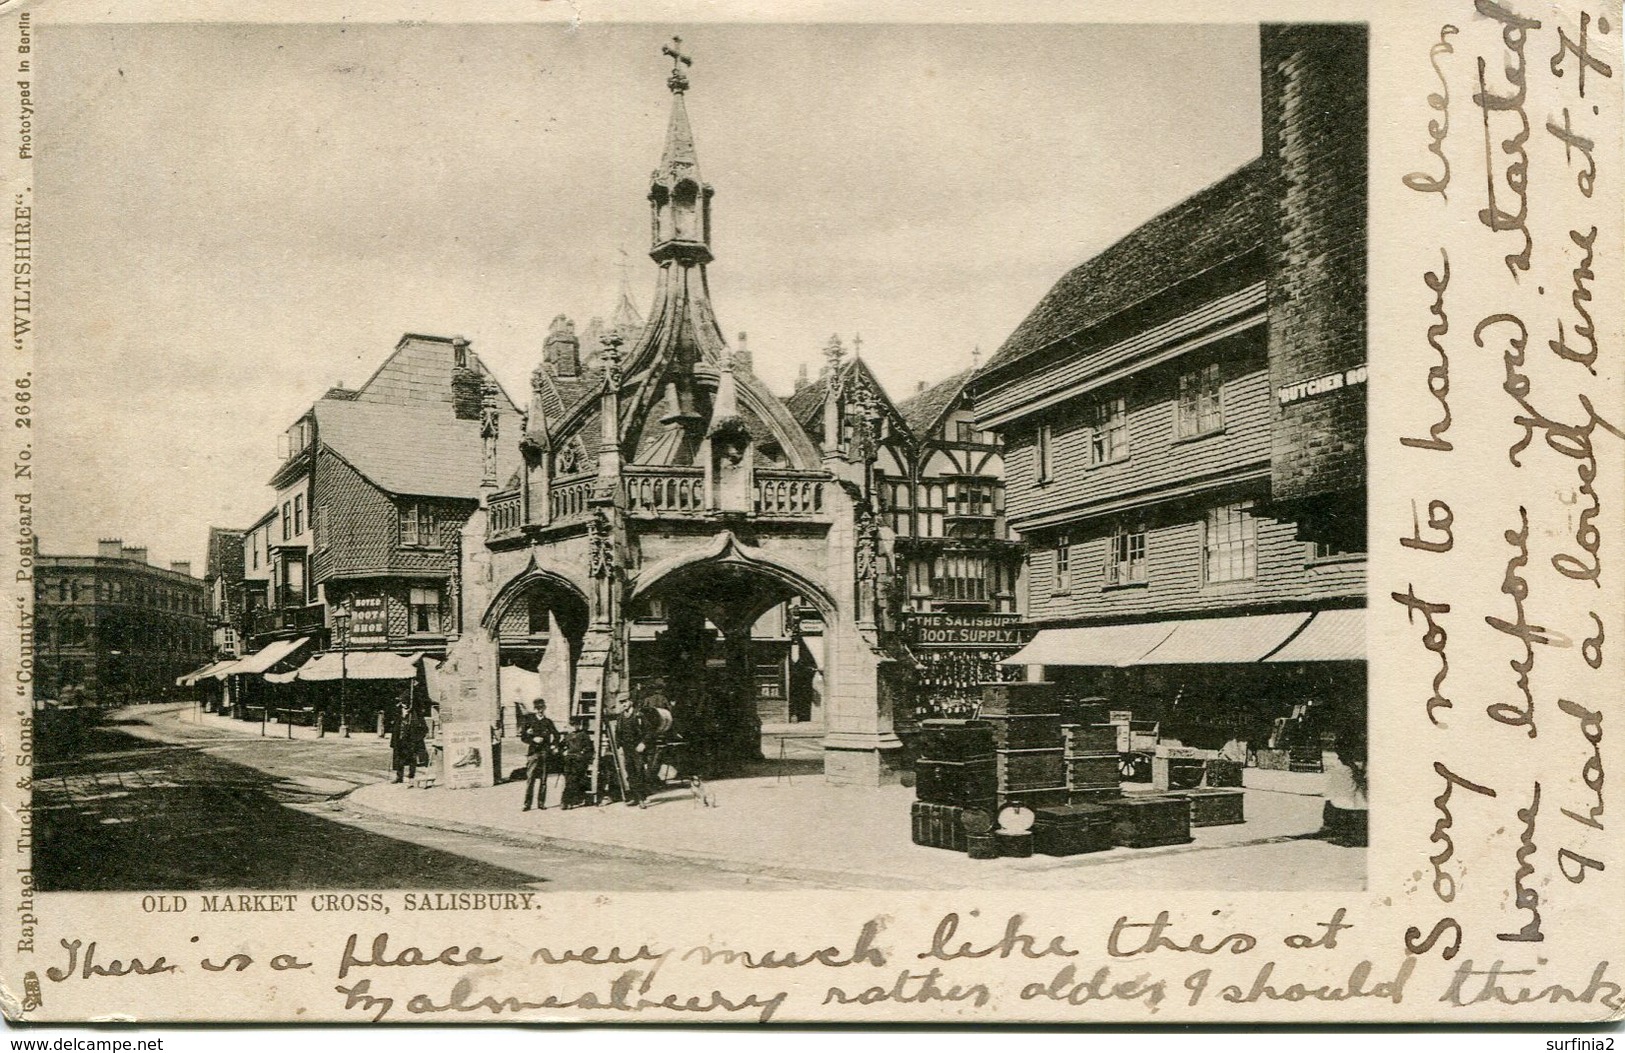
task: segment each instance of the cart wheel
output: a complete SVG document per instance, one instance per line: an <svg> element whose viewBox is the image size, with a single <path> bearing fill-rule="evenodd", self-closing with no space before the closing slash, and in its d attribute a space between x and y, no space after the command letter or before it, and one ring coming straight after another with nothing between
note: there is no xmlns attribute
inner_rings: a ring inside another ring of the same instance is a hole
<svg viewBox="0 0 1625 1053"><path fill-rule="evenodd" d="M1135 760L1132 755L1120 755L1119 762L1119 772L1121 777L1125 780L1132 780L1136 771L1136 765Z"/></svg>

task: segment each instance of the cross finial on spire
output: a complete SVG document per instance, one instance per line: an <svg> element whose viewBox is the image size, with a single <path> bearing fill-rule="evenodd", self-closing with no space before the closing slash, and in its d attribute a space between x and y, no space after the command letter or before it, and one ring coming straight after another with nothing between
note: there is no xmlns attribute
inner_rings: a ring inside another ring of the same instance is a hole
<svg viewBox="0 0 1625 1053"><path fill-rule="evenodd" d="M671 44L662 46L662 54L673 59L673 67L668 79L668 87L674 94L681 94L688 89L689 83L683 67L692 67L692 58L681 51L682 40L680 36L673 36Z"/></svg>
<svg viewBox="0 0 1625 1053"><path fill-rule="evenodd" d="M860 334L855 334L853 338L853 350L854 358L861 357L861 350L863 342Z"/></svg>

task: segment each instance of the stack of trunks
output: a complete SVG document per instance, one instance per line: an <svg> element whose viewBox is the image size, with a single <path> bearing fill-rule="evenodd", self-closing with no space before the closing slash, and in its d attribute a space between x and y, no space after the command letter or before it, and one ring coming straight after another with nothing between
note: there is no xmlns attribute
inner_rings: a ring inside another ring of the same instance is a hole
<svg viewBox="0 0 1625 1053"><path fill-rule="evenodd" d="M921 721L918 758L915 763L916 797L912 810L914 844L962 852L972 848L971 840L992 855L991 827L996 800L995 762L992 725L984 721L964 719L938 719Z"/></svg>
<svg viewBox="0 0 1625 1053"><path fill-rule="evenodd" d="M993 737L997 807L1020 803L1031 809L1068 803L1060 701L1055 685L1047 682L1000 682L984 684L981 718L991 726Z"/></svg>

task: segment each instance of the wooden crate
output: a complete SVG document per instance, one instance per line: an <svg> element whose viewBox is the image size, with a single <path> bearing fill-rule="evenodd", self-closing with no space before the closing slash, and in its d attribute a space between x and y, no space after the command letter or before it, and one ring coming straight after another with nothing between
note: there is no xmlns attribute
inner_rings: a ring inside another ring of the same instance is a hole
<svg viewBox="0 0 1625 1053"><path fill-rule="evenodd" d="M1120 784L1119 758L1115 753L1104 756L1088 757L1067 757L1064 762L1066 767L1066 783L1069 791L1092 790L1108 790L1116 794Z"/></svg>
<svg viewBox="0 0 1625 1053"><path fill-rule="evenodd" d="M920 722L915 754L921 759L944 761L959 761L993 756L993 734L991 725L984 721L961 719L929 719Z"/></svg>
<svg viewBox="0 0 1625 1053"><path fill-rule="evenodd" d="M1060 747L1063 741L1062 730L1058 714L1030 714L1026 715L988 715L984 718L991 727L994 748L1000 750L1043 749Z"/></svg>
<svg viewBox="0 0 1625 1053"><path fill-rule="evenodd" d="M922 846L964 852L967 847L967 835L962 823L963 809L924 801L917 801L912 804L913 842Z"/></svg>
<svg viewBox="0 0 1625 1053"><path fill-rule="evenodd" d="M946 761L918 760L915 767L915 787L917 799L925 802L967 808L971 807L986 808L994 801L997 786L994 762L989 758L969 761Z"/></svg>
<svg viewBox="0 0 1625 1053"><path fill-rule="evenodd" d="M981 715L1032 715L1059 712L1056 685L1046 682L1018 682L985 683L982 687Z"/></svg>
<svg viewBox="0 0 1625 1053"><path fill-rule="evenodd" d="M1104 850L1113 847L1113 813L1111 809L1089 804L1072 804L1036 809L1033 829L1033 849L1036 853L1054 856L1064 856Z"/></svg>
<svg viewBox="0 0 1625 1053"><path fill-rule="evenodd" d="M1099 756L1109 754L1115 757L1117 753L1118 737L1118 725L1106 724L1089 725L1079 724L1068 724L1062 728L1064 747L1069 757Z"/></svg>
<svg viewBox="0 0 1625 1053"><path fill-rule="evenodd" d="M1113 839L1118 845L1140 848L1189 843L1192 839L1190 832L1190 804L1183 796L1143 795L1112 801L1109 806L1113 816Z"/></svg>
<svg viewBox="0 0 1625 1053"><path fill-rule="evenodd" d="M997 783L999 790L1018 790L1060 786L1065 784L1064 754L1061 747L1050 749L1000 750L995 752Z"/></svg>
<svg viewBox="0 0 1625 1053"><path fill-rule="evenodd" d="M1243 775L1244 765L1239 762L1216 759L1207 761L1204 779L1204 784L1209 787L1226 788L1241 788L1243 784Z"/></svg>
<svg viewBox="0 0 1625 1053"><path fill-rule="evenodd" d="M1241 824L1245 822L1244 811L1244 794L1242 790L1225 788L1199 788L1182 792L1190 805L1190 824L1192 828Z"/></svg>

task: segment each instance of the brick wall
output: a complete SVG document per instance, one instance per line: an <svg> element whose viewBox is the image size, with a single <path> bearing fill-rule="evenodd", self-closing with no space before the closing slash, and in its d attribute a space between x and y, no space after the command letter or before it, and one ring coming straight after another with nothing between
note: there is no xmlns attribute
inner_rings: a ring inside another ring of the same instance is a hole
<svg viewBox="0 0 1625 1053"><path fill-rule="evenodd" d="M1265 239L1269 289L1269 354L1272 389L1346 370L1366 362L1367 30L1363 25L1263 26L1261 40L1264 157L1271 165L1272 194ZM1272 397L1272 496L1278 501L1299 502L1365 486L1366 386L1358 385L1282 406Z"/></svg>

